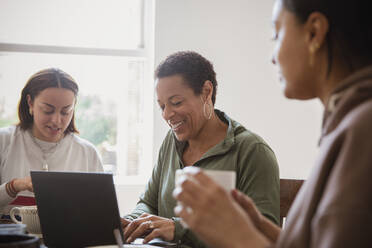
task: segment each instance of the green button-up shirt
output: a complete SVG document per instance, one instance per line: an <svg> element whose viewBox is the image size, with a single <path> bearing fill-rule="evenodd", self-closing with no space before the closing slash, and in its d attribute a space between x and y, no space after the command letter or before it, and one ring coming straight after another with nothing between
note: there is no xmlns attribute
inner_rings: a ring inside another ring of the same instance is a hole
<svg viewBox="0 0 372 248"><path fill-rule="evenodd" d="M236 171L236 188L251 197L262 214L271 220L275 223L279 223L280 206L279 189L279 171L276 159L274 153L261 137L251 132L237 122L231 119L221 111L215 110L218 117L223 121L229 125L225 139L206 152L194 165L203 169L224 170L232 170ZM185 168L181 158L187 142L179 142L175 137L171 129L164 140L160 149L157 163L154 168L152 174L145 191L141 196L139 201L134 211L124 218L135 219L143 213L148 213L172 219L175 221L175 242L193 247L206 247L190 230L183 227L180 223L180 219L176 217L173 210L177 203L172 194L175 187L175 170Z"/></svg>

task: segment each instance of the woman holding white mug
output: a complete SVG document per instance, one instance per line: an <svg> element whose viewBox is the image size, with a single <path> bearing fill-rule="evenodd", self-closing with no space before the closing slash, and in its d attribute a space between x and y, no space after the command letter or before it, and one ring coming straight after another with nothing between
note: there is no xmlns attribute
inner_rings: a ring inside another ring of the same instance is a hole
<svg viewBox="0 0 372 248"><path fill-rule="evenodd" d="M238 191L226 192L201 171L191 171L189 176L174 193L176 199L182 202L182 206L176 209L177 213L199 237L212 247L220 248L229 247L275 247L279 248L298 247L330 248L345 247L372 247L372 213L372 131L372 25L370 9L371 1L359 0L276 0L273 11L273 21L275 48L272 62L278 66L286 97L303 100L317 98L324 104L324 117L318 157L314 169L299 192L290 210L283 230L274 225L258 212L255 205L251 199ZM221 213L221 218L212 218L215 212Z"/></svg>

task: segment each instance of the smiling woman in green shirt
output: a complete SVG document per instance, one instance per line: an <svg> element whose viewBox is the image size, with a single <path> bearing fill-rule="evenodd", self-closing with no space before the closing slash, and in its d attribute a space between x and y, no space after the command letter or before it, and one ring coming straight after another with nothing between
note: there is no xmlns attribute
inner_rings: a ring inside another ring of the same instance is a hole
<svg viewBox="0 0 372 248"><path fill-rule="evenodd" d="M236 171L236 188L251 197L263 215L275 223L279 223L279 172L277 163L274 153L264 140L227 116L226 114L214 108L217 84L216 77L212 64L198 53L186 51L188 52L178 52L167 57L158 67L156 71L157 84L156 88L158 103L162 111L162 116L171 128L166 137L160 149L157 163L144 193L141 197L134 211L122 219L126 241L131 243L135 238L145 235L145 243L156 237L194 247L206 247L190 230L183 227L180 223L180 219L176 217L173 210L177 203L172 196L172 192L175 187L175 171L188 166L194 166L206 169Z"/></svg>

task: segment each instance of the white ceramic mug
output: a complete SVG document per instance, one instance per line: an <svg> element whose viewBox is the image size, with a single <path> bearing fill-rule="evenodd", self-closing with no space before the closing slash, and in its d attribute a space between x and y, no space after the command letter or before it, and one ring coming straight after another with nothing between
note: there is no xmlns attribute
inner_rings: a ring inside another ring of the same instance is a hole
<svg viewBox="0 0 372 248"><path fill-rule="evenodd" d="M236 184L236 173L235 171L215 170L204 170L202 171L218 184L224 188L228 192L234 189ZM183 177L187 177L188 176L183 169L179 169L177 171L176 169L175 181L175 185L176 187L180 184ZM188 228L187 224L181 219L181 223L183 227ZM187 207L186 210L192 213L192 209ZM177 204L181 204L179 201Z"/></svg>
<svg viewBox="0 0 372 248"><path fill-rule="evenodd" d="M230 191L235 188L236 180L236 172L234 171L220 170L205 170L204 168L203 172L227 191ZM176 171L175 182L177 186L183 176L187 176L183 169L177 169Z"/></svg>
<svg viewBox="0 0 372 248"><path fill-rule="evenodd" d="M12 220L16 223L21 223L26 224L26 228L29 233L36 234L41 234L41 230L39 218L37 208L37 206L25 206L21 207L13 207L10 212L10 216ZM21 217L22 221L18 221L15 216L15 215L19 215Z"/></svg>

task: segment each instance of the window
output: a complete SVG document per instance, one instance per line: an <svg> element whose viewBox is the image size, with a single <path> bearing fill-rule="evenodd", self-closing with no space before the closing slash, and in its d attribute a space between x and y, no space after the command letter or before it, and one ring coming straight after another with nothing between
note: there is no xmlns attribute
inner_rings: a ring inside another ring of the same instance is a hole
<svg viewBox="0 0 372 248"><path fill-rule="evenodd" d="M17 106L21 91L28 78L37 71L50 67L57 67L69 73L77 82L80 88L76 110L76 122L81 136L94 144L101 154L105 170L115 173L117 182L132 183L130 182L142 183L148 179L152 166L152 113L153 109L152 64L152 11L153 5L152 0L68 0L58 1L36 0L1 0L0 8L0 127L6 126L17 122Z"/></svg>

